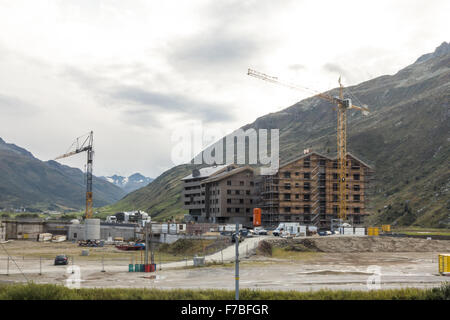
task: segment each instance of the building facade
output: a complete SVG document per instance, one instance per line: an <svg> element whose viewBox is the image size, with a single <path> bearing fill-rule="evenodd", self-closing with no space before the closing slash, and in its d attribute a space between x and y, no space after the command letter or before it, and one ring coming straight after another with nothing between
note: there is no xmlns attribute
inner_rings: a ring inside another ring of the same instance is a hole
<svg viewBox="0 0 450 320"><path fill-rule="evenodd" d="M254 172L252 168L247 166L238 168L236 165L227 165L229 166L213 167L201 169L182 179L184 184L182 195L185 209L189 210L189 215L192 216L194 221L199 222L224 223L239 223L247 225L251 225L252 219L252 210L255 206L256 197L255 193L254 176Z"/></svg>
<svg viewBox="0 0 450 320"><path fill-rule="evenodd" d="M330 229L333 218L337 219L339 210L338 185L339 180L337 160L325 156L318 153L312 152L281 165L278 171L274 175L259 176L256 182L258 198L257 204L262 210L262 223L267 226L276 225L280 222L297 222L307 225L314 225L322 229ZM351 154L347 154L346 194L347 216L353 225L363 225L364 217L368 215L368 190L373 171L371 167Z"/></svg>
<svg viewBox="0 0 450 320"><path fill-rule="evenodd" d="M218 166L197 169L193 169L192 174L182 178L183 184L182 198L183 200L183 209L189 210L189 214L194 222L206 222L206 196L204 180L228 170L228 171L238 167L235 165L224 165Z"/></svg>
<svg viewBox="0 0 450 320"><path fill-rule="evenodd" d="M262 211L262 222L263 226L271 227L276 226L281 222L298 222L304 225L314 225L321 229L330 229L333 220L338 218L339 208L339 184L338 163L336 159L325 156L315 152L309 152L300 157L281 165L276 173L269 175L256 175L255 170L247 166L238 168L234 165L200 169L183 179L184 185L183 196L184 208L189 210L189 214L195 222L225 223L238 223L248 226L252 226L253 209L259 207ZM370 182L372 178L373 170L370 166L351 154L347 154L346 193L347 216L350 223L355 226L363 225L365 216L369 215L368 206L368 197Z"/></svg>

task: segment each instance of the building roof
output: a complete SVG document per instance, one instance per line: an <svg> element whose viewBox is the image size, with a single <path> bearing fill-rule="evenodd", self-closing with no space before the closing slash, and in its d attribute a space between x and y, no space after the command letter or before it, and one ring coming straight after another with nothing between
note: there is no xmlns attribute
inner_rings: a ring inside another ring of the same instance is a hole
<svg viewBox="0 0 450 320"><path fill-rule="evenodd" d="M245 167L234 168L234 169L230 171L226 171L216 175L203 181L205 183L219 181L228 177L232 176L236 174L244 171L249 170L253 172L253 168L252 168L249 166L243 166Z"/></svg>
<svg viewBox="0 0 450 320"><path fill-rule="evenodd" d="M314 154L320 156L329 160L337 160L337 155L333 157L326 156L320 153L314 151L306 154L304 154L294 159L288 161L284 163L280 164L279 168L281 168L292 163ZM373 167L368 164L357 157L353 154L349 152L348 151L346 155L351 157L358 161L365 166L371 169L373 169Z"/></svg>
<svg viewBox="0 0 450 320"><path fill-rule="evenodd" d="M198 174L194 178L193 174L191 174L181 179L182 180L187 180L201 178L207 178L220 173L224 171L229 167L235 167L237 166L233 164L230 164L226 165L222 165L207 167L199 169L195 169L193 170L198 170Z"/></svg>

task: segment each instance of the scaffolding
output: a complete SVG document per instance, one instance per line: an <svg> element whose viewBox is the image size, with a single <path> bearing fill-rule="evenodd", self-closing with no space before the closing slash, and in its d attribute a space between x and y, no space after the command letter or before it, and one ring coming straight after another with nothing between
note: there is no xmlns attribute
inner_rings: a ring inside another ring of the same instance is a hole
<svg viewBox="0 0 450 320"><path fill-rule="evenodd" d="M334 225L346 222L356 226L362 226L364 222L364 217L370 213L372 208L369 200L373 194L374 188L374 170L358 159L347 159L346 196L346 220L338 223L339 217L339 206L340 200L338 184L340 178L337 161L324 156L319 155L312 161L306 160L307 164L297 169L299 174L306 174L301 179L290 176L284 176L281 171L273 175L256 176L256 205L262 209L262 223L268 227L272 227L285 220L290 221L294 216L296 221L315 226L319 229L328 229ZM291 217L282 219L283 202L292 202L291 210L295 208L296 213L285 211ZM295 194L288 190L293 187L297 188L302 180L303 186L300 193L302 197L291 198ZM290 197L282 198L283 192L290 193ZM289 188L283 185L282 179ZM294 205L295 201L299 204Z"/></svg>

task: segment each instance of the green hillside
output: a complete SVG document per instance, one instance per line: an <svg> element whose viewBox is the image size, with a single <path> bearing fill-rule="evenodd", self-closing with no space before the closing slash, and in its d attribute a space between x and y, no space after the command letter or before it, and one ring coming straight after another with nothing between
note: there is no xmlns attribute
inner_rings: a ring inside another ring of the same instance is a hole
<svg viewBox="0 0 450 320"><path fill-rule="evenodd" d="M449 166L450 150L450 44L444 42L435 52L421 57L413 64L401 70L394 75L385 75L349 88L347 94L350 92L358 98L354 103L361 101L369 106L371 114L365 117L358 111L348 111L348 150L372 165L376 171L370 221L374 223L391 223L399 225L413 225L431 227L448 227L450 219L450 170ZM309 147L316 151L332 155L336 152L336 112L332 110L330 104L317 98L309 98L279 112L266 115L247 125L243 128L280 128L280 160L284 161L302 154L303 149ZM173 168L165 172L148 186L134 192L112 206L102 209L103 213L121 210L142 209L148 211L156 219L164 219L171 216L181 216L186 212L181 209L181 185L180 178L189 173L191 166L186 165ZM337 95L337 89L329 91L330 95ZM265 85L261 82L261 93Z"/></svg>
<svg viewBox="0 0 450 320"><path fill-rule="evenodd" d="M44 210L79 210L85 206L85 177L81 170L62 165L54 161L44 162L34 157L30 152L15 145L7 143L0 139L0 207L5 209L21 207ZM95 177L93 178L94 206L104 206L120 199L125 193L122 189L102 179Z"/></svg>

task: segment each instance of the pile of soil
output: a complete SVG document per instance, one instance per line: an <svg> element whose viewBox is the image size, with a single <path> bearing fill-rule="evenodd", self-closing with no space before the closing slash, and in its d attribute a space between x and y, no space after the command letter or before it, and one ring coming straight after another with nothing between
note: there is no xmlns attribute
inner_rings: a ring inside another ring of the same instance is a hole
<svg viewBox="0 0 450 320"><path fill-rule="evenodd" d="M450 240L430 240L414 238L378 237L343 237L327 236L329 237L299 238L288 239L278 238L266 240L273 246L280 247L286 250L293 251L326 252L350 253L353 252L435 252L450 253Z"/></svg>

